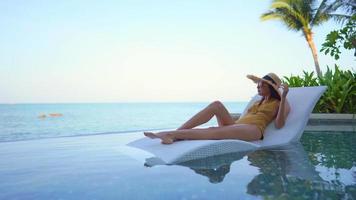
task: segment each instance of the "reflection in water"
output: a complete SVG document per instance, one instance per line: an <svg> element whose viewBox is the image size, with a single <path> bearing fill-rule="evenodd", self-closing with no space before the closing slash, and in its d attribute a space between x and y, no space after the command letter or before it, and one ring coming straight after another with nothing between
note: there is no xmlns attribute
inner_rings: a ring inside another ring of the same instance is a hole
<svg viewBox="0 0 356 200"><path fill-rule="evenodd" d="M244 157L247 153L248 152L238 152L236 153L230 153L221 155L213 156L205 158L183 162L178 164L179 165L188 167L194 171L198 174L203 175L209 178L210 183L218 183L223 181L226 174L230 172L230 165L235 161L239 160Z"/></svg>
<svg viewBox="0 0 356 200"><path fill-rule="evenodd" d="M260 174L254 177L252 181L247 186L247 193L254 195L258 195L267 197L292 199L298 197L302 197L308 199L353 199L355 185L347 186L338 182L329 182L321 178L315 168L311 163L301 144L299 143L285 149L270 151L257 151L249 155L248 159L252 165L258 167L260 170Z"/></svg>
<svg viewBox="0 0 356 200"><path fill-rule="evenodd" d="M208 177L210 182L213 183L217 183L222 182L226 174L230 172L230 165L225 165L215 169L198 169L190 168L193 170L198 174L200 174Z"/></svg>
<svg viewBox="0 0 356 200"><path fill-rule="evenodd" d="M239 160L245 156L249 152L238 152L234 153L231 153L203 158L194 160L190 160L188 161L175 164L176 165L188 167L194 171L198 174L208 177L211 183L218 183L223 181L226 174L230 173L230 165L235 161ZM156 165L161 165L165 163L155 156L150 158L146 159L144 166L149 167Z"/></svg>
<svg viewBox="0 0 356 200"><path fill-rule="evenodd" d="M275 198L290 199L301 197L308 199L354 199L355 193L355 184L350 185L346 185L339 182L332 182L322 179L310 160L301 143L296 143L282 148L271 150L261 150L253 152L248 152L232 153L184 162L175 165L185 166L193 170L196 173L208 177L210 183L218 183L223 181L226 175L230 172L230 168L232 163L241 159L247 155L247 159L251 165L258 168L259 174L253 177L251 181L247 184L247 193L252 195L275 199ZM158 159L154 158L146 159L145 166L152 166L157 164L161 164Z"/></svg>
<svg viewBox="0 0 356 200"><path fill-rule="evenodd" d="M251 165L259 168L260 174L254 177L247 186L247 193L254 195L268 196L276 198L292 198L294 193L297 197L305 192L308 186L309 188L314 183L322 183L322 180L315 170L315 167L310 164L308 157L301 144L297 143L283 148L283 149L264 151L258 151L254 152L247 157ZM305 198L312 197L309 195L304 195Z"/></svg>

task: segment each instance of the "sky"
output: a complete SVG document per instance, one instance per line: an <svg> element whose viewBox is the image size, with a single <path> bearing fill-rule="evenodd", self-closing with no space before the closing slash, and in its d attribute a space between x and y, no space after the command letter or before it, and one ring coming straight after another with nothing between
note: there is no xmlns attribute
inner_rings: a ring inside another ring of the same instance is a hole
<svg viewBox="0 0 356 200"><path fill-rule="evenodd" d="M259 17L269 9L271 1L213 0L108 0L96 1L86 0L64 1L6 0L0 0L0 103L61 103L128 102L206 102L215 100L228 101L248 101L256 92L256 85L246 78L247 73L262 76L272 71L280 76L301 75L304 70L310 72L315 70L311 52L301 33L287 30L280 21L261 21ZM352 51L342 50L341 58L336 62L331 56L319 53L319 61L322 71L337 64L344 70L355 70L355 58ZM313 29L316 47L320 49L328 32L338 29L342 26L331 21Z"/></svg>

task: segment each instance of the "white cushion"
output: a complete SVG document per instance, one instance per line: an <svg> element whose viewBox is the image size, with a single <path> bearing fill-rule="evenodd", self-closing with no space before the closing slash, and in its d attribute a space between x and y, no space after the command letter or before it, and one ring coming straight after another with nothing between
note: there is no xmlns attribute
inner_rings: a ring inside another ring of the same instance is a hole
<svg viewBox="0 0 356 200"><path fill-rule="evenodd" d="M276 129L273 122L268 125L265 131L265 135L264 140L261 140L249 142L240 140L187 140L176 142L170 145L165 145L161 144L159 139L151 139L144 137L128 144L129 146L141 149L149 152L155 155L158 158L154 160L160 159L160 163L173 164L210 156L233 152L246 152L261 149L271 148L288 144L299 140L304 130L309 118L310 114L321 95L326 91L326 86L317 86L315 87L306 87L290 88L287 99L291 107L291 110L285 123L284 127L280 129ZM256 101L261 98L256 94L250 101L242 114L243 116L249 107Z"/></svg>
<svg viewBox="0 0 356 200"><path fill-rule="evenodd" d="M299 141L303 133L309 119L310 115L314 108L317 102L326 89L326 86L316 86L314 87L302 87L290 88L290 92L288 93L287 98L291 108L290 112L283 128L279 129L275 128L274 121L268 125L265 131L263 140L255 141L253 143L261 145L262 147L266 147L270 148L274 146L279 146L290 143L295 141Z"/></svg>

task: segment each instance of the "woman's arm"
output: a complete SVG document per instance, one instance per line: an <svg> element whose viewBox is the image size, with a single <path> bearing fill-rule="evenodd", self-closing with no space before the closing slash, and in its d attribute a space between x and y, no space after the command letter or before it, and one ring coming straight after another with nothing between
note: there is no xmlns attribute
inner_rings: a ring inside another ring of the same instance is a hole
<svg viewBox="0 0 356 200"><path fill-rule="evenodd" d="M287 83L282 85L283 89L283 92L280 103L277 114L275 121L275 127L278 128L278 129L283 127L284 125L288 115L290 111L290 106L286 98L288 91L289 91Z"/></svg>

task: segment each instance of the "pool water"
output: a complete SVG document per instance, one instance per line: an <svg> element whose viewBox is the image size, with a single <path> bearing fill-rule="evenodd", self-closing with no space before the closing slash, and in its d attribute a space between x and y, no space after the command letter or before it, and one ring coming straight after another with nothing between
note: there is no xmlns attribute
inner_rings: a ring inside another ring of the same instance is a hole
<svg viewBox="0 0 356 200"><path fill-rule="evenodd" d="M159 165L151 166L147 162L150 156L143 153L137 153L133 156L125 152L125 144L135 139L142 137L142 133L115 134L105 135L83 136L0 143L0 199L356 199L356 193L356 133L314 132L305 132L300 142L277 149L271 150L260 150L246 154L232 153L190 161L176 165Z"/></svg>
<svg viewBox="0 0 356 200"><path fill-rule="evenodd" d="M181 102L175 103L104 103L52 104L0 104L0 142L7 141L15 141L72 136L85 135L100 135L105 134L134 132L161 129L172 129L180 126L195 114L207 106L210 102L197 102L193 103ZM224 102L224 104L229 111L235 113L241 113L246 106L248 102ZM214 118L204 125L209 126L217 125L216 119ZM49 114L59 114L60 116L51 117Z"/></svg>

